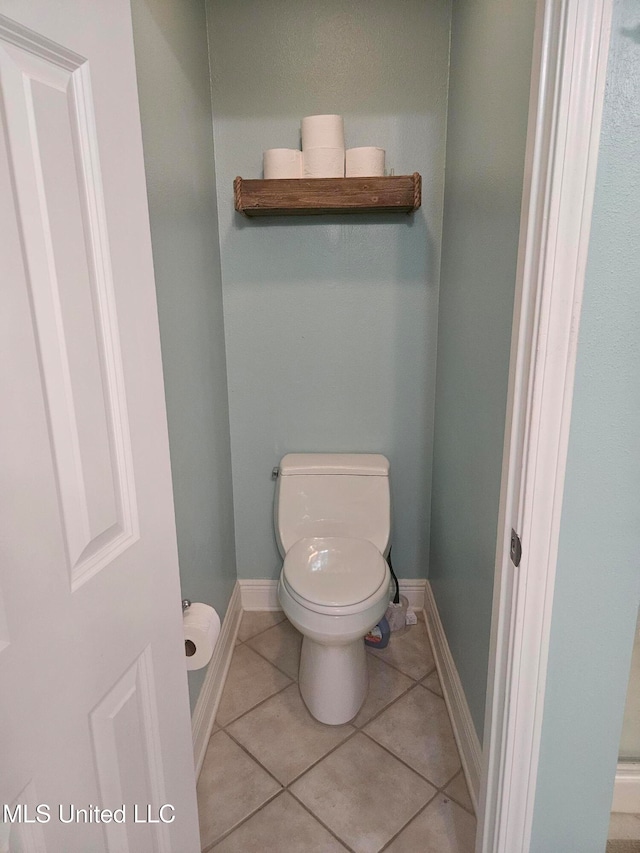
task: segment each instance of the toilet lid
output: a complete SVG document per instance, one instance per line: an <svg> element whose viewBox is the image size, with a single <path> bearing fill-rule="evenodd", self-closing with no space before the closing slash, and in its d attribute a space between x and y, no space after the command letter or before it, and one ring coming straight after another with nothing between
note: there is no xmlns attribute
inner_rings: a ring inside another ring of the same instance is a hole
<svg viewBox="0 0 640 853"><path fill-rule="evenodd" d="M386 579L386 564L384 558L375 546L367 540L351 538L330 537L322 538L302 538L293 544L285 556L283 574L289 586L300 597L316 604L328 606L346 606L356 604L372 596Z"/></svg>

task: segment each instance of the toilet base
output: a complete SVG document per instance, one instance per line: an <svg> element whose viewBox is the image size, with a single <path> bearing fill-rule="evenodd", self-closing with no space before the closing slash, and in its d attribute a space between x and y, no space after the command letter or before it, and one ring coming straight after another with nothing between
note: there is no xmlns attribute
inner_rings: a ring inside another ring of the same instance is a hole
<svg viewBox="0 0 640 853"><path fill-rule="evenodd" d="M346 723L355 717L363 703L368 689L368 676L365 646L363 638L341 645L323 645L304 635L302 644L299 671L299 687L301 695L308 709L314 718L323 723L330 725L338 725Z"/></svg>

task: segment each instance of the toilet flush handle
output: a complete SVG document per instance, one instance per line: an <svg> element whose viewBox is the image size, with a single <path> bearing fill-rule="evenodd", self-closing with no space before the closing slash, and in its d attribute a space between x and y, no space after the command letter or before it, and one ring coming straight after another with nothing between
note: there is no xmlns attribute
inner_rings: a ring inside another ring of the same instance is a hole
<svg viewBox="0 0 640 853"><path fill-rule="evenodd" d="M271 479L273 480L277 480L280 472L280 468L276 465L272 470L271 475Z"/></svg>

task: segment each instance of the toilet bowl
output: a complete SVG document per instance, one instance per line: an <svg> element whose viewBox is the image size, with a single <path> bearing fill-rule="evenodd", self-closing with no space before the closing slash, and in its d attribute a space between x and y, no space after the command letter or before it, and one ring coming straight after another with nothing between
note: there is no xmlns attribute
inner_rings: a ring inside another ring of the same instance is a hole
<svg viewBox="0 0 640 853"><path fill-rule="evenodd" d="M295 543L286 556L278 587L278 595L287 618L303 635L299 675L299 687L303 700L314 717L323 723L337 725L347 722L355 716L363 703L368 687L367 669L363 637L383 616L389 602L389 570L382 556L373 545L365 540L342 538L305 538Z"/></svg>
<svg viewBox="0 0 640 853"><path fill-rule="evenodd" d="M321 722L332 725L344 724L356 716L366 696L368 683L364 636L383 616L390 598L390 572L383 554L389 541L390 525L390 507L387 459L373 454L291 454L283 459L280 466L275 511L278 541L284 560L278 586L278 596L285 615L303 635L299 673L299 686L302 697L312 715Z"/></svg>

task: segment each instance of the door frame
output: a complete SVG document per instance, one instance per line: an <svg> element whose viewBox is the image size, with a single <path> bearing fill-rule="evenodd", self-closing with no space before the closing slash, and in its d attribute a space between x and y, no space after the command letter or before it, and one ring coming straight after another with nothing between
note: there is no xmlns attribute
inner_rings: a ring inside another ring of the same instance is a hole
<svg viewBox="0 0 640 853"><path fill-rule="evenodd" d="M484 738L483 766L476 853L527 853L530 846L541 736L551 619L573 390L579 324L589 241L612 14L614 0L539 0L537 10L513 327L498 530ZM517 569L510 560L511 530L518 532L522 543L522 561Z"/></svg>

